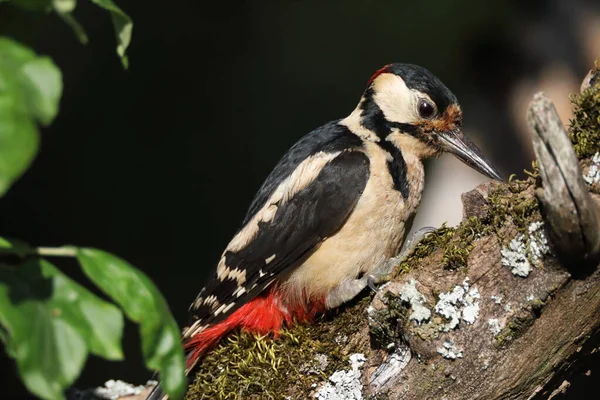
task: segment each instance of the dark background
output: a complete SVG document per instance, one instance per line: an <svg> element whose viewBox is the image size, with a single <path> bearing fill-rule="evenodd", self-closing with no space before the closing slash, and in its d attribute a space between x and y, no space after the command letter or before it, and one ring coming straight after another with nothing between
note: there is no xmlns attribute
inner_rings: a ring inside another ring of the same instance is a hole
<svg viewBox="0 0 600 400"><path fill-rule="evenodd" d="M425 2L384 0L224 2L176 1L116 1L135 20L129 70L123 70L115 53L114 35L107 13L81 0L75 15L87 30L91 43L82 47L67 26L54 15L31 14L5 5L0 6L0 31L33 47L38 53L51 55L64 74L64 90L60 113L53 125L43 131L41 151L33 165L0 202L1 235L21 238L37 246L72 244L102 248L124 258L147 273L160 286L181 326L187 321L187 309L241 221L252 196L275 163L292 143L310 130L330 120L346 116L355 107L371 73L389 62L420 63L442 79L462 101L466 129L506 176L529 166L532 155L513 113L515 88L523 81L536 81L549 66L559 66L580 81L592 64L580 26L581 16L600 15L595 1L505 1L433 0ZM91 358L76 387L96 386L112 377L142 384L151 374L142 367L135 327L129 326L125 338L127 361L115 364ZM26 398L9 359L0 355L2 398ZM78 275L74 262L56 260L63 269Z"/></svg>

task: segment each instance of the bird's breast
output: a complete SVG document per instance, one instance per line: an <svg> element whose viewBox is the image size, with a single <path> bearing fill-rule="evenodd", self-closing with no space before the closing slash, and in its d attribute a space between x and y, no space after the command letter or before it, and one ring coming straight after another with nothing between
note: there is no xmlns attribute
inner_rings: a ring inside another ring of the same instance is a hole
<svg viewBox="0 0 600 400"><path fill-rule="evenodd" d="M388 165L392 155L374 142L366 142L364 150L370 161L370 176L365 188L355 208L341 229L330 237L325 239L318 249L300 266L289 275L284 283L291 291L317 298L325 295L345 279L355 278L376 268L398 252L409 229L421 198L424 181L424 172L422 163L418 158L407 155L402 156L406 165L406 178L408 185L408 196L404 197L395 184Z"/></svg>

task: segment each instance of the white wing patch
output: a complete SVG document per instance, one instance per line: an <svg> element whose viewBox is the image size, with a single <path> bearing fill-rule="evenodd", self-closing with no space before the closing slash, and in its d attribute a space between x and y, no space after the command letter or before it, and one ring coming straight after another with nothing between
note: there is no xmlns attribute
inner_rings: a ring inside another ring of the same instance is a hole
<svg viewBox="0 0 600 400"><path fill-rule="evenodd" d="M214 310L214 316L218 316L221 313L226 313L236 304L233 302L230 303L221 305L215 312Z"/></svg>
<svg viewBox="0 0 600 400"><path fill-rule="evenodd" d="M241 269L237 268L230 269L226 264L226 260L224 256L223 256L220 261L217 268L217 275L219 280L224 281L228 279L233 279L237 280L239 286L243 285L246 281L246 271Z"/></svg>
<svg viewBox="0 0 600 400"><path fill-rule="evenodd" d="M290 176L285 179L276 189L266 203L238 233L231 241L225 251L238 252L246 247L256 236L259 230L259 223L272 221L278 209L277 203L283 205L291 198L300 191L308 186L318 175L324 166L339 155L341 152L328 153L320 152L309 157L301 163L297 167ZM223 266L224 262L222 258Z"/></svg>
<svg viewBox="0 0 600 400"><path fill-rule="evenodd" d="M190 338L201 332L206 329L209 325L203 325L202 326L201 321L195 321L192 325L183 329L182 333L182 337L185 338Z"/></svg>
<svg viewBox="0 0 600 400"><path fill-rule="evenodd" d="M276 254L273 254L273 255L265 259L265 263L268 264L276 258Z"/></svg>

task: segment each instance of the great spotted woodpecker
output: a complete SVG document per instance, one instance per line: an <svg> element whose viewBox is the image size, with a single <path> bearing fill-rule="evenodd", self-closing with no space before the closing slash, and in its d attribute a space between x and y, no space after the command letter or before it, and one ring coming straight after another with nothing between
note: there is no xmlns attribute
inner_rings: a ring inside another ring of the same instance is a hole
<svg viewBox="0 0 600 400"><path fill-rule="evenodd" d="M227 246L209 283L202 289L190 308L191 321L181 334L187 355L187 372L191 371L203 354L229 332L237 328L261 334L277 333L284 323L310 320L316 314L335 307L353 298L367 286L384 280L390 273L388 259L397 254L411 225L421 198L424 182L423 159L436 156L447 151L486 176L500 180L501 176L470 139L461 132L462 112L455 96L438 78L422 67L406 64L389 64L372 76L358 105L347 118L330 122L302 137L280 160L257 193L239 230Z"/></svg>

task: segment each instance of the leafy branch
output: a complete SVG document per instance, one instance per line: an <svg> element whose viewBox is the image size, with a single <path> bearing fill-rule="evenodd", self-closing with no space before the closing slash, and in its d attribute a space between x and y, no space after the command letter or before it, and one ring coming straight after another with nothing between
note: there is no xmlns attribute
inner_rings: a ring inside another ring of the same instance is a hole
<svg viewBox="0 0 600 400"><path fill-rule="evenodd" d="M164 390L172 399L182 398L185 391L184 357L179 336L180 332L164 298L146 275L122 259L102 250L69 246L55 248L31 246L21 241L0 237L0 339L10 357L15 360L20 377L29 391L40 398L51 400L64 398L64 392L78 377L89 354L112 360L123 360L121 343L125 316L139 325L144 362L148 368L159 372ZM38 56L33 50L8 38L0 37L0 198L29 167L38 151L40 138L39 126L50 125L58 113L62 89L62 73L49 57ZM72 15L76 0L11 0L13 4L29 10L55 12L70 25L81 42L87 42L87 34ZM117 52L126 68L127 64L126 51L131 41L132 21L112 0L89 0L110 13L117 38ZM47 257L72 257L77 260L83 272L112 302L100 298L72 279L49 261Z"/></svg>

